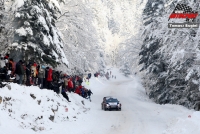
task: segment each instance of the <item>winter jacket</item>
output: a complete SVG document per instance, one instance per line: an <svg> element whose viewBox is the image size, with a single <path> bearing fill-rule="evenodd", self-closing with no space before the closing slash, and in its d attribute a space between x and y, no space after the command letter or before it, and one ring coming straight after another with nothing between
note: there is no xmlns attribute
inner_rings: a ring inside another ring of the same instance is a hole
<svg viewBox="0 0 200 134"><path fill-rule="evenodd" d="M27 66L26 64L26 75L29 76L31 75L31 65L30 62Z"/></svg>
<svg viewBox="0 0 200 134"><path fill-rule="evenodd" d="M81 86L80 86L76 88L75 93L80 94L81 94L81 90L79 90L83 87Z"/></svg>
<svg viewBox="0 0 200 134"><path fill-rule="evenodd" d="M20 73L20 64L22 63L18 62L16 65L15 73L18 74L19 71Z"/></svg>
<svg viewBox="0 0 200 134"><path fill-rule="evenodd" d="M21 64L20 67L21 75L24 75L25 71L25 69L24 65Z"/></svg>
<svg viewBox="0 0 200 134"><path fill-rule="evenodd" d="M89 73L88 76L89 80L91 77L91 73Z"/></svg>
<svg viewBox="0 0 200 134"><path fill-rule="evenodd" d="M87 94L89 95L87 96L91 96L91 94L94 94L90 91L92 90L88 90Z"/></svg>
<svg viewBox="0 0 200 134"><path fill-rule="evenodd" d="M85 95L85 91L84 88L81 88L80 90L83 97Z"/></svg>
<svg viewBox="0 0 200 134"><path fill-rule="evenodd" d="M38 78L45 78L45 70L44 69L40 67L39 71L38 72Z"/></svg>
<svg viewBox="0 0 200 134"><path fill-rule="evenodd" d="M70 79L68 82L68 86L69 88L73 88L73 83Z"/></svg>
<svg viewBox="0 0 200 134"><path fill-rule="evenodd" d="M24 68L22 64L23 63L18 62L16 65L15 73L19 75L23 75L25 71L24 72Z"/></svg>
<svg viewBox="0 0 200 134"><path fill-rule="evenodd" d="M46 67L45 70L45 79L47 80L49 68L50 67Z"/></svg>
<svg viewBox="0 0 200 134"><path fill-rule="evenodd" d="M11 70L11 75L14 75L15 69L15 63L13 61L9 61L9 70Z"/></svg>
<svg viewBox="0 0 200 134"><path fill-rule="evenodd" d="M55 93L56 92L58 94L60 90L59 87L63 84L61 83L55 82L51 82L52 91L53 89Z"/></svg>
<svg viewBox="0 0 200 134"><path fill-rule="evenodd" d="M52 79L53 81L52 76L53 71L50 67L48 73L47 77L47 81L52 81Z"/></svg>
<svg viewBox="0 0 200 134"><path fill-rule="evenodd" d="M33 66L37 67L38 66L34 61Z"/></svg>
<svg viewBox="0 0 200 134"><path fill-rule="evenodd" d="M78 77L78 82L81 84L83 81L81 77Z"/></svg>
<svg viewBox="0 0 200 134"><path fill-rule="evenodd" d="M36 77L37 74L36 73L37 69L36 71L36 66L31 66L31 75L34 77Z"/></svg>
<svg viewBox="0 0 200 134"><path fill-rule="evenodd" d="M68 79L66 78L64 78L64 84L66 88L68 85Z"/></svg>
<svg viewBox="0 0 200 134"><path fill-rule="evenodd" d="M59 75L60 75L58 71L53 71L52 77L53 79L53 81L58 81L59 79Z"/></svg>

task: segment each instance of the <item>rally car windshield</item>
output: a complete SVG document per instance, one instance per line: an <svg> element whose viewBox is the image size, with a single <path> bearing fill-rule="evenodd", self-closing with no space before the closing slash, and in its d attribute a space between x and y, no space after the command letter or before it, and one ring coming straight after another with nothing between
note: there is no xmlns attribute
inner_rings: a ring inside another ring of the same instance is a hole
<svg viewBox="0 0 200 134"><path fill-rule="evenodd" d="M118 100L116 99L110 98L105 101L107 102L118 102Z"/></svg>

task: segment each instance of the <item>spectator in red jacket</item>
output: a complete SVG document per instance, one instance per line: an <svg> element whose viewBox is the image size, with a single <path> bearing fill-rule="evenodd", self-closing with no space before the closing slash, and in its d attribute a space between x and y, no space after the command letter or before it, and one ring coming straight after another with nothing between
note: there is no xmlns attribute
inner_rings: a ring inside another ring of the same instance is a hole
<svg viewBox="0 0 200 134"><path fill-rule="evenodd" d="M75 93L76 93L80 95L81 95L81 90L80 89L82 88L81 84L80 86L76 86Z"/></svg>
<svg viewBox="0 0 200 134"><path fill-rule="evenodd" d="M71 78L68 78L68 90L70 93L73 88L73 83Z"/></svg>
<svg viewBox="0 0 200 134"><path fill-rule="evenodd" d="M46 80L47 80L47 89L51 89L50 85L51 86L52 79L53 80L52 76L53 70L50 68L49 68Z"/></svg>

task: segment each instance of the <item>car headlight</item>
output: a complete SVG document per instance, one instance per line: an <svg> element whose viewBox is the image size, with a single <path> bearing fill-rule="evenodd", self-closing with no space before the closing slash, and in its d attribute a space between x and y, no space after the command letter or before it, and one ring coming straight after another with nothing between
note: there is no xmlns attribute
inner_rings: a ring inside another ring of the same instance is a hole
<svg viewBox="0 0 200 134"><path fill-rule="evenodd" d="M118 107L121 107L121 104L118 104Z"/></svg>
<svg viewBox="0 0 200 134"><path fill-rule="evenodd" d="M105 105L108 107L111 105L107 104Z"/></svg>

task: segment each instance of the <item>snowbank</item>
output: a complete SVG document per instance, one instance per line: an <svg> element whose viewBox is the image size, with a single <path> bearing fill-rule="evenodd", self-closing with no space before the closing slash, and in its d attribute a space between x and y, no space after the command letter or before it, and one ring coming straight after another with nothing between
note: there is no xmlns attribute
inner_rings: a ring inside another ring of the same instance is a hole
<svg viewBox="0 0 200 134"><path fill-rule="evenodd" d="M17 130L21 131L25 128L28 131L32 129L34 133L34 131L51 130L56 123L72 122L76 120L79 115L88 111L89 109L80 102L84 99L78 95L73 93L69 93L69 97L72 102L68 102L64 99L60 93L59 95L52 91L45 89L42 90L35 86L28 87L19 85L14 83L10 83L11 89L10 91L7 87L0 89L0 95L3 99L0 105L0 130L4 130L8 133L12 133Z"/></svg>

